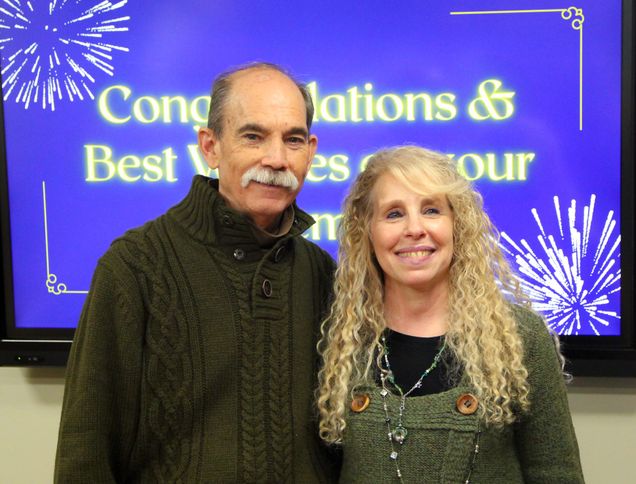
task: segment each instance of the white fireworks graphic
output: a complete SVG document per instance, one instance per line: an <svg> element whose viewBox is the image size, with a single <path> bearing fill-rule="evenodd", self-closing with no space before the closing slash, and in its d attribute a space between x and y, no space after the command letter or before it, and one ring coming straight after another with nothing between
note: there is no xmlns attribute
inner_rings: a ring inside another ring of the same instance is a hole
<svg viewBox="0 0 636 484"><path fill-rule="evenodd" d="M128 48L113 42L113 38L128 30L126 23L131 18L121 14L121 9L127 4L127 0L117 2L88 0L21 0L0 0L0 47L2 62L2 86L5 102L12 97L27 109L32 105L41 105L42 109L55 110L56 102L66 98L71 102L77 99L95 98L89 85L95 83L95 76L103 74L110 76L114 75L113 57L119 52L128 52Z"/></svg>
<svg viewBox="0 0 636 484"><path fill-rule="evenodd" d="M611 326L619 323L620 315L615 309L619 305L621 272L620 265L620 248L621 236L612 210L608 212L599 236L594 238L593 225L596 197L593 193L588 205L584 206L581 217L577 219L577 203L573 199L567 209L567 225L565 230L558 196L553 197L559 233L547 235L544 229L544 222L534 207L531 211L540 232L537 237L538 245L531 245L523 238L517 244L505 232L501 233L501 248L513 258L521 277L521 285L532 301L533 307L545 315L549 325L559 334L566 335L591 334L590 330L597 335L610 332Z"/></svg>

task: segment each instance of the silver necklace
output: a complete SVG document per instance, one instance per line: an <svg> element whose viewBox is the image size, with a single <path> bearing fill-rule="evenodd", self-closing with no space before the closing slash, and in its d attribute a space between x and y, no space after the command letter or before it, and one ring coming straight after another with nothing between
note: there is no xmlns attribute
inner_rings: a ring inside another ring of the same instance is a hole
<svg viewBox="0 0 636 484"><path fill-rule="evenodd" d="M437 366L444 350L446 345L446 339L436 354L431 364L422 374L412 387L407 392L403 392L402 388L396 383L395 378L390 366L388 354L389 354L385 336L383 334L382 343L384 354L383 358L386 368L386 372L380 368L380 377L382 389L379 391L382 397L383 407L385 415L385 421L387 425L388 438L391 445L390 459L395 463L397 477L402 483L402 473L398 462L399 452L395 449L395 444L403 445L406 439L408 432L403 420L406 406L406 398L414 391L422 386L423 381ZM391 426L392 422L389 412L387 401L387 397L389 393L387 386L388 381L398 392L400 396L400 403L398 409L397 421L394 427Z"/></svg>

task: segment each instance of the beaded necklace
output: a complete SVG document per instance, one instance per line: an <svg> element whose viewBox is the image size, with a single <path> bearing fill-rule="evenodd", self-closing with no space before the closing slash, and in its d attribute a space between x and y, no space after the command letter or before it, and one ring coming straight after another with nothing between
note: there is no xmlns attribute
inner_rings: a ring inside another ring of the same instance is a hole
<svg viewBox="0 0 636 484"><path fill-rule="evenodd" d="M389 440L391 444L391 448L390 459L394 461L396 468L396 474L399 480L402 481L402 474L399 465L398 458L399 454L395 447L395 443L403 445L406 439L408 432L403 421L406 405L406 399L412 392L421 387L423 381L437 366L446 346L446 342L445 338L441 347L435 355L431 364L422 374L412 387L406 392L397 384L389 362L389 352L384 334L382 337L382 345L384 352L383 358L386 368L386 372L380 367L381 392L382 400ZM395 427L391 428L391 419L388 408L387 399L389 392L386 385L387 381L397 390L400 396L400 403L398 409L397 421Z"/></svg>

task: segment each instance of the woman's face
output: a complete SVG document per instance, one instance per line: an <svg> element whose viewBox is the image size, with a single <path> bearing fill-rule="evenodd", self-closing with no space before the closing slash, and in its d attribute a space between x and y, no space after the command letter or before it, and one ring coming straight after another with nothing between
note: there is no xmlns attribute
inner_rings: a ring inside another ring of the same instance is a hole
<svg viewBox="0 0 636 484"><path fill-rule="evenodd" d="M394 290L411 289L427 292L448 289L449 270L453 254L453 213L444 195L421 195L414 192L390 174L384 174L379 177L373 189L373 213L371 223L371 242L378 262L384 273L385 292Z"/></svg>

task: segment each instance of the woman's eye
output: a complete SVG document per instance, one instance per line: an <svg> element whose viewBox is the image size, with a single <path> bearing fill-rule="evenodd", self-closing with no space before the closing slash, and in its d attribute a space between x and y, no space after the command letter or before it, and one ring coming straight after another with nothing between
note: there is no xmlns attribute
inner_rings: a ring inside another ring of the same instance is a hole
<svg viewBox="0 0 636 484"><path fill-rule="evenodd" d="M393 219L401 217L401 212L397 210L393 210L388 212L386 217L389 219Z"/></svg>
<svg viewBox="0 0 636 484"><path fill-rule="evenodd" d="M427 215L431 215L440 214L440 210L436 208L431 207L427 207L429 208L424 209L423 213Z"/></svg>

